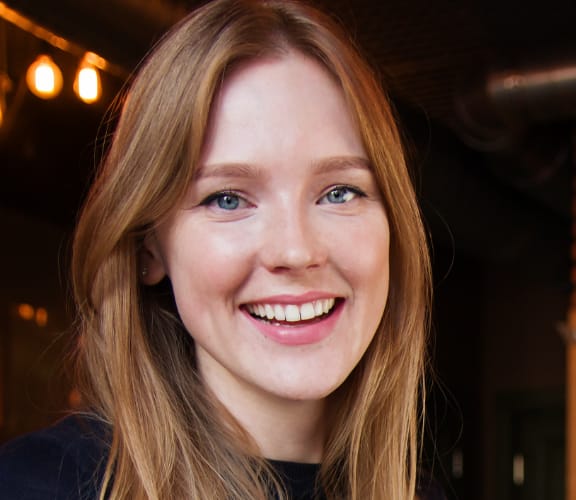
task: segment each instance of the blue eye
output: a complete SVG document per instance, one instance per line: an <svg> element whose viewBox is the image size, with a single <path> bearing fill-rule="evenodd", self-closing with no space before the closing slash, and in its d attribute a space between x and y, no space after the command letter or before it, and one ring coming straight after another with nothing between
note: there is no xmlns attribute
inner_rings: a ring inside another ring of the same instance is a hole
<svg viewBox="0 0 576 500"><path fill-rule="evenodd" d="M331 189L326 193L320 201L320 203L342 204L350 201L358 196L362 196L364 195L360 190L347 186L338 186Z"/></svg>
<svg viewBox="0 0 576 500"><path fill-rule="evenodd" d="M219 208L226 210L234 210L238 208L240 204L239 196L229 193L222 193L217 196L215 200Z"/></svg>
<svg viewBox="0 0 576 500"><path fill-rule="evenodd" d="M207 206L216 208L227 211L233 211L241 207L242 203L246 204L242 197L238 195L233 192L224 191L215 193L207 197L201 204Z"/></svg>

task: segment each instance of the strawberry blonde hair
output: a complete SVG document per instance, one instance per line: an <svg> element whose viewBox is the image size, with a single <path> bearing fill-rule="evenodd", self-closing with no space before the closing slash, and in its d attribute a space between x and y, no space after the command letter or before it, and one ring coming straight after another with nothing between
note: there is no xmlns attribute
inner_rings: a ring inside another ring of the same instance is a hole
<svg viewBox="0 0 576 500"><path fill-rule="evenodd" d="M390 285L387 305L374 339L357 367L331 398L332 411L320 476L321 487L328 498L408 500L414 497L422 408L426 337L430 296L430 269L426 238L392 109L376 78L344 32L329 17L299 2L280 0L214 0L186 17L161 41L143 63L128 92L114 137L81 213L74 241L72 275L79 318L78 369L82 392L90 410L112 427L112 437L100 498L127 499L264 499L274 488L283 499L282 487L239 424L208 394L200 382L194 363L194 342L177 316L169 283L147 288L140 283L138 257L143 238L178 205L193 177L201 153L214 98L228 72L243 62L298 51L324 67L339 85L359 130L381 193L390 227Z"/></svg>

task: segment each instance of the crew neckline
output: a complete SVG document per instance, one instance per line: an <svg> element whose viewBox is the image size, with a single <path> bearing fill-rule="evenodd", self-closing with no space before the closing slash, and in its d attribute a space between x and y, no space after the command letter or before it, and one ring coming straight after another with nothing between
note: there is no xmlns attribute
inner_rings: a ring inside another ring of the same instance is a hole
<svg viewBox="0 0 576 500"><path fill-rule="evenodd" d="M310 500L324 498L317 493L317 481L320 469L320 463L306 463L276 460L268 459L267 461L282 480L289 498L295 500Z"/></svg>

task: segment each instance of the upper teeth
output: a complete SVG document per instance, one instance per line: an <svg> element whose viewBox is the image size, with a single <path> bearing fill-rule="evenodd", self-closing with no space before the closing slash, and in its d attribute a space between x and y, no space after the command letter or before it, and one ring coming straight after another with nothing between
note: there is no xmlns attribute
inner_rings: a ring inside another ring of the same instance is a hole
<svg viewBox="0 0 576 500"><path fill-rule="evenodd" d="M335 302L335 298L327 298L313 301L298 305L289 304L285 305L277 304L247 304L246 307L249 312L254 315L271 320L294 322L311 319L327 313L334 307Z"/></svg>

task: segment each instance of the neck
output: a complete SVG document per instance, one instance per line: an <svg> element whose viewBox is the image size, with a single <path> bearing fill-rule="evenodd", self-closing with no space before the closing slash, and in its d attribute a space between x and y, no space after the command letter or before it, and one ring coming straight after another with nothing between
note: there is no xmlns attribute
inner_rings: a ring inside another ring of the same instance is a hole
<svg viewBox="0 0 576 500"><path fill-rule="evenodd" d="M267 410L245 418L245 415L235 415L241 424L254 439L258 445L260 451L265 458L285 461L309 463L318 463L322 461L325 434L324 415L324 401L289 401L272 408L268 407Z"/></svg>
<svg viewBox="0 0 576 500"><path fill-rule="evenodd" d="M249 435L257 446L259 454L265 458L274 460L307 463L318 463L322 460L326 429L325 420L326 400L294 400L271 396L266 393L252 393L247 397L239 391L218 391L217 387L210 387L210 391L223 406Z"/></svg>

